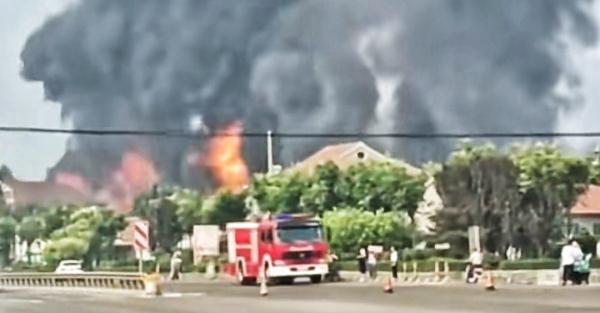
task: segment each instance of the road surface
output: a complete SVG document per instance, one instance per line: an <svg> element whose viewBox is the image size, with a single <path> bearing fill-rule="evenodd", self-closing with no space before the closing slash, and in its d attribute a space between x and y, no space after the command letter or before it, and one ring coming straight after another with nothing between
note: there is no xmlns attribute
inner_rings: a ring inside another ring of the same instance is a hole
<svg viewBox="0 0 600 313"><path fill-rule="evenodd" d="M444 286L396 287L393 294L384 294L379 286L369 286L352 283L312 285L307 284L270 287L268 297L259 297L257 287L240 287L222 283L184 283L168 287L164 296L156 298L145 297L138 293L103 292L51 290L8 290L0 291L0 312L21 313L51 313L74 312L97 313L213 313L231 312L242 313L295 312L326 313L339 312L350 313L359 312L464 313L476 312L545 313L561 312L570 313L585 313L600 312L600 287L502 287L496 292L484 292L481 287L465 286Z"/></svg>

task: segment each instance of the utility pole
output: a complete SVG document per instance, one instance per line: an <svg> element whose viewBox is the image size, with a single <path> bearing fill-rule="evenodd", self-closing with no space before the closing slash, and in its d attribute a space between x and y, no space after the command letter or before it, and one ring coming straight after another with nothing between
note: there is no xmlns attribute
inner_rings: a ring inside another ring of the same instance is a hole
<svg viewBox="0 0 600 313"><path fill-rule="evenodd" d="M273 160L272 141L272 131L270 130L268 131L267 132L267 162L268 170L267 174L272 174L273 170Z"/></svg>

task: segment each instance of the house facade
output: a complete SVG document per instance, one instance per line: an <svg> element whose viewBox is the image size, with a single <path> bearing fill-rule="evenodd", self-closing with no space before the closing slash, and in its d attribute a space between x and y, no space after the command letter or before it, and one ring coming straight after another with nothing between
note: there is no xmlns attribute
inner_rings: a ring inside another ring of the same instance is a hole
<svg viewBox="0 0 600 313"><path fill-rule="evenodd" d="M577 201L570 211L575 233L588 233L596 236L600 236L600 186L595 185L591 185L586 192L579 196Z"/></svg>

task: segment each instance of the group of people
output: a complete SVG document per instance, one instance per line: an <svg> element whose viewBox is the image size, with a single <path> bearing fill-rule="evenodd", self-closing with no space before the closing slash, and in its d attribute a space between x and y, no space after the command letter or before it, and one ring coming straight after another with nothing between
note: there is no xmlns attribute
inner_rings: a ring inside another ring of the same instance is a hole
<svg viewBox="0 0 600 313"><path fill-rule="evenodd" d="M561 261L562 283L563 286L569 284L574 285L589 284L590 265L592 254L584 255L582 250L577 241L571 239L566 245L562 247L561 254Z"/></svg>
<svg viewBox="0 0 600 313"><path fill-rule="evenodd" d="M357 258L358 262L358 266L361 276L360 280L364 282L367 278L373 280L377 277L377 256L376 252L372 251L365 247L361 247L359 251ZM398 254L395 248L391 246L389 255L390 265L393 278L395 281L398 277Z"/></svg>

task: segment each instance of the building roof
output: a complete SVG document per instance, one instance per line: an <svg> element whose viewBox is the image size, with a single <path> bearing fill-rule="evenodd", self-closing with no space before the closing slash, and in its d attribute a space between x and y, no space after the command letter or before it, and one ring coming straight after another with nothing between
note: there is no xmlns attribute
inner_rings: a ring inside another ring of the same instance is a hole
<svg viewBox="0 0 600 313"><path fill-rule="evenodd" d="M587 191L579 196L577 201L571 210L571 215L586 216L600 216L600 186L596 185L590 185Z"/></svg>
<svg viewBox="0 0 600 313"><path fill-rule="evenodd" d="M409 174L414 175L420 174L421 170L405 162L387 156L372 148L362 141L357 141L326 146L321 149L304 160L287 169L287 171L298 171L308 173L312 173L318 166L331 161L343 170L355 164L366 161L389 162L405 168Z"/></svg>
<svg viewBox="0 0 600 313"><path fill-rule="evenodd" d="M70 187L49 182L31 182L21 181L14 179L4 180L4 184L11 189L14 199L14 205L17 207L23 207L31 205L62 205L89 204L93 202L89 197L78 191Z"/></svg>

